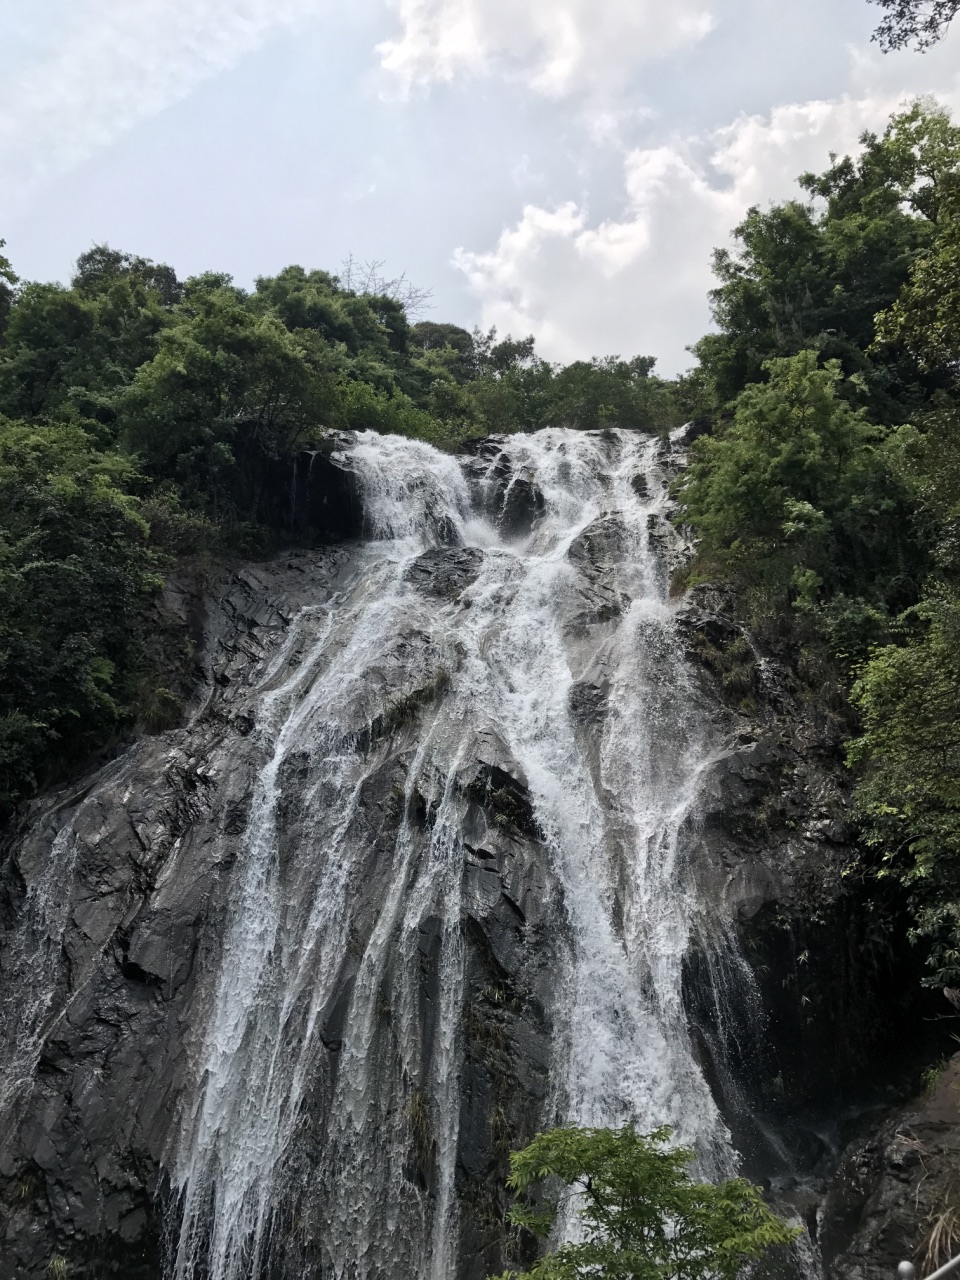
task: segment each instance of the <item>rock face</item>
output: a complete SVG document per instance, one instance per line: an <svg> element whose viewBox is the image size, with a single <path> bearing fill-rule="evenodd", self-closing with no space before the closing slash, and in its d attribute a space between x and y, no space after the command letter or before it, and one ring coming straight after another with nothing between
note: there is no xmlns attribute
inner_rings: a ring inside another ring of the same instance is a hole
<svg viewBox="0 0 960 1280"><path fill-rule="evenodd" d="M346 556L334 551L244 569L222 584L207 617L203 699L188 727L140 742L101 772L44 808L15 845L4 872L4 920L15 925L4 948L4 1082L17 1126L4 1132L0 1170L5 1181L3 1274L18 1277L44 1276L55 1258L68 1259L72 1275L159 1276L163 1179L160 1172L190 1051L189 1022L200 978L219 955L226 911L225 850L208 836L212 814L228 838L242 827L242 813L219 810L224 768L253 770L245 696L286 633L293 613L330 593ZM52 946L62 948L62 964L42 965L43 937L28 937L18 973L6 967L19 959L16 924L35 914L34 936L50 928ZM42 881L61 831L69 832L70 850L52 887ZM25 1084L36 1070L29 1108L23 1106ZM21 1003L35 973L34 1007Z"/></svg>
<svg viewBox="0 0 960 1280"><path fill-rule="evenodd" d="M256 459L260 483L255 515L299 546L336 543L359 538L364 534L362 500L351 471L344 467L340 451L347 438L333 433L320 449L304 451L290 459L278 459L268 464L261 456Z"/></svg>
<svg viewBox="0 0 960 1280"><path fill-rule="evenodd" d="M853 1142L843 1156L824 1207L826 1227L823 1250L830 1260L828 1280L886 1280L895 1274L899 1262L912 1259L926 1273L956 1256L960 1246L960 1055L954 1056L918 1101L896 1111L878 1128Z"/></svg>
<svg viewBox="0 0 960 1280"><path fill-rule="evenodd" d="M545 1124L671 1121L718 1172L731 1166L730 1134L749 1174L766 1180L822 1242L832 1276L880 1277L866 1240L895 1197L899 1132L854 1150L828 1190L852 1115L878 1102L860 1083L865 1063L915 1033L921 1013L905 1001L914 976L871 950L840 872L848 858L843 789L825 736L790 701L785 680L756 656L720 601L705 594L677 609L667 599L671 565L683 550L665 519L670 454L628 433L546 433L484 444L460 462L420 444L345 439L321 462L300 460L291 484L292 525L306 540L368 539L282 556L228 573L206 598L170 592L171 605L199 638L198 691L188 724L136 744L77 786L39 803L9 840L0 882L0 1275L29 1280L63 1272L78 1280L426 1276L475 1280L529 1254L533 1243L502 1226L507 1155ZM777 1275L821 1274L816 1250L779 1262ZM318 465L335 472L326 507L314 489Z"/></svg>
<svg viewBox="0 0 960 1280"><path fill-rule="evenodd" d="M919 958L904 943L906 920L896 936L876 930L870 886L845 875L855 856L849 812L850 779L842 764L842 734L828 716L816 716L796 698L791 674L757 653L749 636L734 620L733 602L709 588L693 591L680 621L688 653L722 718L727 748L705 786L701 812L702 893L727 902L732 944L726 956L692 948L687 957L686 997L706 1070L722 1106L747 1174L767 1184L784 1210L792 1208L809 1233L811 1273L838 1280L860 1276L846 1250L852 1234L848 1164L883 1145L893 1102L911 1089L920 1063L935 1056L942 1032L942 997L921 990ZM863 1277L891 1276L912 1249L893 1249L864 1226L860 1250L873 1261ZM724 994L739 964L749 968L755 1001L731 999ZM906 1203L900 1213L917 1240L920 1216Z"/></svg>

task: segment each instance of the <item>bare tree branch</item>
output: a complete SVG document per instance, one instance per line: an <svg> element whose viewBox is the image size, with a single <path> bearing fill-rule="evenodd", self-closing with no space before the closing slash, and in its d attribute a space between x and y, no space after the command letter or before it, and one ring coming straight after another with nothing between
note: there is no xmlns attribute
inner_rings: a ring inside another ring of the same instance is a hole
<svg viewBox="0 0 960 1280"><path fill-rule="evenodd" d="M869 0L887 11L886 15L873 34L873 38L886 53L912 45L919 51L925 50L942 40L952 19L960 9L960 0Z"/></svg>
<svg viewBox="0 0 960 1280"><path fill-rule="evenodd" d="M432 289L419 288L407 279L406 272L397 277L388 277L384 274L385 260L369 260L359 261L350 253L342 262L338 278L342 288L360 295L386 297L402 305L408 317L412 319L431 309Z"/></svg>

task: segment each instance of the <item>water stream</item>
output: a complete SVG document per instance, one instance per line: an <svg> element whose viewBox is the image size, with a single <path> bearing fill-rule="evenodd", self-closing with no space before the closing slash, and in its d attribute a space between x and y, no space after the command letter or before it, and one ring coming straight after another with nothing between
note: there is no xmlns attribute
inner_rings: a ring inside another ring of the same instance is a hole
<svg viewBox="0 0 960 1280"><path fill-rule="evenodd" d="M717 749L684 663L668 593L669 525L660 443L637 433L547 431L504 439L488 458L456 459L417 442L365 433L344 445L342 459L359 481L369 533L334 601L303 611L257 691L255 736L262 765L244 831L234 839L233 910L192 1093L186 1100L171 1172L182 1215L171 1280L249 1280L263 1272L276 1233L297 1229L317 1240L326 1275L342 1280L406 1277L451 1280L458 1272L457 1164L464 993L464 785L483 741L495 741L516 765L529 790L550 870L562 889L564 972L557 972L550 1096L541 1121L674 1126L677 1138L694 1144L707 1174L730 1168L729 1139L691 1049L681 1001L681 966L693 931L704 923L686 857L700 782ZM362 798L383 758L375 747L393 732L409 739L392 788L395 820L375 828ZM425 553L444 554L469 548L472 579L456 592L424 594L410 575ZM290 1224L283 1215L287 1191L303 1174L308 1129L312 1135L308 1163L326 1196L320 1222ZM542 495L523 529L497 519L513 484ZM437 995L430 1019L423 1016L421 978L426 935L436 957ZM576 692L587 685L598 693L604 713L588 727L576 710ZM411 1149L421 1149L430 1177L410 1176Z"/></svg>

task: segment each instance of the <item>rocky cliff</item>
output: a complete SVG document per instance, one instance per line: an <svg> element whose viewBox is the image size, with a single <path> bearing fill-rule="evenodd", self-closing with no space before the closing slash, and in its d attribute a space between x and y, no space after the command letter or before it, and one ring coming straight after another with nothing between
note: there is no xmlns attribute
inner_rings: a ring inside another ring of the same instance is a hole
<svg viewBox="0 0 960 1280"><path fill-rule="evenodd" d="M873 928L858 888L844 881L850 836L835 743L709 592L668 604L670 560L683 552L666 519L670 454L620 432L536 444L485 443L461 463L434 460L424 445L371 462L349 444L292 474L291 523L312 540L347 540L230 570L202 596L185 581L168 588L167 609L198 637L196 698L185 726L139 740L102 770L36 805L7 840L2 875L1 1274L23 1280L52 1275L159 1280L165 1264L178 1277L444 1275L476 1280L532 1246L504 1232L506 1154L556 1117L612 1122L638 1112L692 1126L705 1168L723 1168L733 1153L810 1227L813 1245L778 1273L884 1276L904 1237L882 1238L865 1219L897 1193L876 1180L904 1128L841 1156L845 1142L883 1116L920 1056L924 1014L908 959ZM337 472L326 502L315 488L317 465Z"/></svg>

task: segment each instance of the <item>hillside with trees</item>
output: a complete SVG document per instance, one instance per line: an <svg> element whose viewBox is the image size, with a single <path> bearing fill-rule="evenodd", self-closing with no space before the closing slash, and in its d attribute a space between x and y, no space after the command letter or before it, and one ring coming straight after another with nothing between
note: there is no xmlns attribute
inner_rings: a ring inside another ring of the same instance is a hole
<svg viewBox="0 0 960 1280"><path fill-rule="evenodd" d="M727 583L758 647L786 663L800 692L831 723L857 777L863 856L856 872L902 883L936 984L960 982L960 796L955 759L960 702L960 381L960 130L935 102L921 101L894 117L882 134L866 134L856 157L831 157L823 173L801 175L795 199L749 212L715 259L714 329L693 346L694 369L672 383L656 377L652 358L614 356L560 366L540 358L533 342L410 317L398 291L370 272L364 280L293 266L245 291L217 272L180 281L172 268L100 245L81 256L69 286L20 281L6 257L0 261L0 805L7 816L40 788L111 752L131 734L177 723L191 658L185 639L158 626L155 602L164 580L180 564L267 553L290 540L265 503L264 471L342 429L400 433L450 451L487 434L534 431L545 425L663 432L693 417L700 432L677 488L678 519L694 531L698 549L678 584Z"/></svg>
<svg viewBox="0 0 960 1280"><path fill-rule="evenodd" d="M486 434L532 430L550 424L592 429L610 423L655 431L682 420L670 386L654 375L652 358L595 360L559 367L537 357L532 337L515 341L435 322L410 323L403 302L388 293L358 293L327 272L290 267L246 292L222 274L210 273L181 282L170 267L100 246L80 256L70 287L18 281L6 257L0 260L0 616L0 810L4 813L42 787L115 746L135 728L155 730L176 722L183 707L178 693L166 686L185 662L182 637L158 635L151 606L166 574L183 559L264 553L290 539L288 530L275 528L263 504L266 467L317 444L332 430L372 430L420 438L447 450Z"/></svg>

